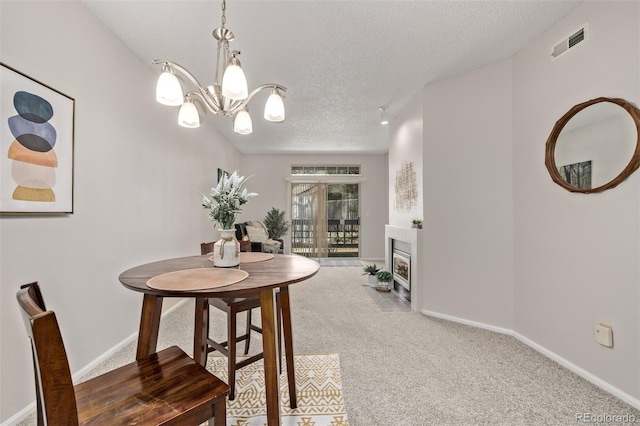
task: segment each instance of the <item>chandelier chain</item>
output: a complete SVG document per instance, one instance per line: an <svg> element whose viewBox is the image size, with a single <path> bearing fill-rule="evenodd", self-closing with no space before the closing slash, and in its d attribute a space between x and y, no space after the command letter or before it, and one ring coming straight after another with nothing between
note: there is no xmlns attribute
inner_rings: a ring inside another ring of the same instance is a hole
<svg viewBox="0 0 640 426"><path fill-rule="evenodd" d="M226 17L225 13L226 9L226 0L223 0L222 3L221 7L222 11L221 24L222 22L222 28L225 28L226 21Z"/></svg>

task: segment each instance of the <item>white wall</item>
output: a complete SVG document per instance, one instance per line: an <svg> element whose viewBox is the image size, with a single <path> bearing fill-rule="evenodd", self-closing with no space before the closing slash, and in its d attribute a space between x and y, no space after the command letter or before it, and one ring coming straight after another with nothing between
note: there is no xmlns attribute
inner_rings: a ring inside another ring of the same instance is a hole
<svg viewBox="0 0 640 426"><path fill-rule="evenodd" d="M515 269L515 329L518 333L634 397L640 398L640 319L639 226L640 215L639 196L640 174L636 173L616 188L597 194L573 194L554 184L544 165L545 142L557 120L574 105L598 97L620 97L640 105L640 2L583 2L566 17L513 58L513 82ZM588 39L555 61L549 57L550 47L579 28L588 22ZM609 349L594 343L594 326L600 322L612 324L614 332L614 349Z"/></svg>
<svg viewBox="0 0 640 426"><path fill-rule="evenodd" d="M423 99L421 91L412 100L390 123L389 136L389 174L388 178L389 192L389 224L395 226L410 227L413 219L424 220L423 179ZM415 204L411 205L409 209L399 208L396 204L396 178L399 171L408 163L413 163L413 169L415 173Z"/></svg>
<svg viewBox="0 0 640 426"><path fill-rule="evenodd" d="M422 261L426 272L423 305L427 311L465 318L503 328L511 329L513 318L513 208L512 190L511 67L510 59L453 78L426 86L423 94L424 104L424 201L425 217Z"/></svg>
<svg viewBox="0 0 640 426"><path fill-rule="evenodd" d="M388 164L388 156L379 155L243 155L241 174L246 175L256 175L246 184L250 191L260 193L258 197L252 198L238 220L262 220L272 206L285 211L289 219L291 212L288 203L288 187L291 184L284 179L290 176L291 165L361 165L361 174L366 180L360 184L361 207L360 246L360 257L366 259L384 259L384 227L388 219L385 203L388 198L387 174ZM290 243L286 242L287 248L290 251Z"/></svg>
<svg viewBox="0 0 640 426"><path fill-rule="evenodd" d="M640 2L584 2L514 57L453 78L427 85L422 93L423 107L409 105L393 127L400 128L408 115L423 114L424 269L425 277L424 312L508 331L634 405L639 406L640 388L640 225L640 178L638 172L614 189L593 195L572 194L553 183L544 165L545 143L556 121L574 105L596 97L619 97L640 105ZM588 22L587 40L553 62L550 57L551 47ZM594 343L594 326L602 321L614 326L614 349L609 349ZM390 164L395 164L398 141L391 138Z"/></svg>
<svg viewBox="0 0 640 426"><path fill-rule="evenodd" d="M139 263L176 256L198 254L203 235L213 232L196 191L206 191L215 183L217 168L234 169L240 164L240 154L209 126L188 130L175 125L177 109L155 104L154 87L158 72L137 58L78 2L0 2L1 61L75 98L75 214L67 216L0 217L0 357L0 422L4 421L35 400L30 348L15 300L15 294L20 284L39 280L49 308L57 311L73 372L78 370L137 330L141 306L141 296L123 288L117 279L120 272Z"/></svg>

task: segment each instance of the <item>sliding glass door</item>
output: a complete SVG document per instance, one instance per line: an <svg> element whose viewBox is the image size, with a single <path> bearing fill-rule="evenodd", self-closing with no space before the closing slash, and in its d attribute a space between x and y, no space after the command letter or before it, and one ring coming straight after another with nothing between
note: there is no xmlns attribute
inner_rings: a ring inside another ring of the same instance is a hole
<svg viewBox="0 0 640 426"><path fill-rule="evenodd" d="M292 208L291 245L293 253L315 258L336 257L359 257L359 184L297 183L292 183L291 190Z"/></svg>

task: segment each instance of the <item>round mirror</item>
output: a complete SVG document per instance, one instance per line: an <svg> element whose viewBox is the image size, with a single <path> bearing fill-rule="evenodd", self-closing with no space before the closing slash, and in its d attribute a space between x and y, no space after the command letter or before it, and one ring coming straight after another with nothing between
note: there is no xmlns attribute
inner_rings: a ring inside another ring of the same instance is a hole
<svg viewBox="0 0 640 426"><path fill-rule="evenodd" d="M615 187L637 169L640 164L640 111L631 104L622 99L606 98L597 98L575 106L556 123L546 143L545 164L554 182L572 192L591 193L598 192Z"/></svg>

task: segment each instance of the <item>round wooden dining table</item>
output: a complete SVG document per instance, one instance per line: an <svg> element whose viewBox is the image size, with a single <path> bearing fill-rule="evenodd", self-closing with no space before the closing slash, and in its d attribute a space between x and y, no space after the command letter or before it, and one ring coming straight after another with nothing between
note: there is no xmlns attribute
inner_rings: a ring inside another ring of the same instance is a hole
<svg viewBox="0 0 640 426"><path fill-rule="evenodd" d="M291 405L294 409L296 404L295 379L289 293L288 286L305 280L316 274L319 268L319 263L301 256L276 254L272 258L262 261L245 262L234 268L249 273L247 277L238 282L214 288L190 289L188 283L183 288L161 289L148 286L149 280L162 275L179 271L194 270L201 268L215 268L208 255L184 257L162 260L133 267L123 272L119 277L119 281L128 289L143 293L143 300L136 357L140 359L156 352L163 299L167 297L195 298L194 343L193 358L202 365L206 365L207 357L207 332L209 328L209 298L258 297L260 301L261 311L267 417L269 426L280 425L279 367L278 350L276 342L276 321L274 295L274 289L280 289L279 294L282 318L286 360Z"/></svg>

